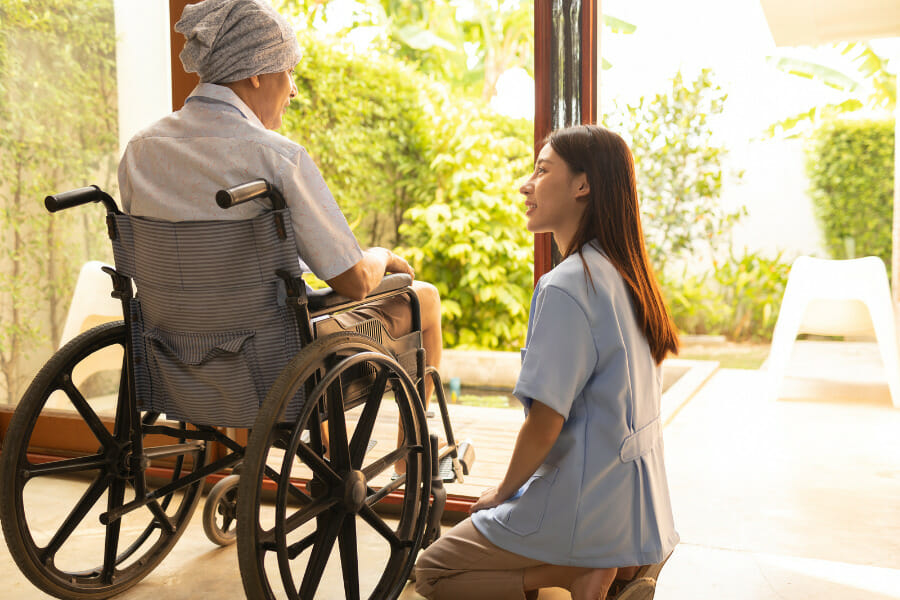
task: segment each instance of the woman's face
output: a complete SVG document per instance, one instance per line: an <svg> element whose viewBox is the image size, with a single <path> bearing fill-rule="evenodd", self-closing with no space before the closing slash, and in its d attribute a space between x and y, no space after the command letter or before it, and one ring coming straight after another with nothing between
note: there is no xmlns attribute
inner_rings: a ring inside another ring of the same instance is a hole
<svg viewBox="0 0 900 600"><path fill-rule="evenodd" d="M589 192L588 184L584 173L574 173L566 162L558 156L548 142L542 149L536 162L534 171L530 178L521 186L520 191L525 198L527 229L533 233L553 232L561 249L566 248L576 232L587 203L585 199Z"/></svg>
<svg viewBox="0 0 900 600"><path fill-rule="evenodd" d="M293 78L293 69L281 72L259 75L258 101L253 108L260 120L267 129L273 130L281 127L283 115L292 99L298 93Z"/></svg>

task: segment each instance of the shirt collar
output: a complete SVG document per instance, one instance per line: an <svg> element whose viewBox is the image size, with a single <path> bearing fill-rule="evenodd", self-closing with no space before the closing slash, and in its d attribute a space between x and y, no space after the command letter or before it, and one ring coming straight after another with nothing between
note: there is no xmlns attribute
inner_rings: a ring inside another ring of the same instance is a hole
<svg viewBox="0 0 900 600"><path fill-rule="evenodd" d="M207 98L227 104L232 106L236 109L252 124L260 128L265 129L265 127L253 111L229 87L210 83L200 83L194 89L187 98L200 97Z"/></svg>

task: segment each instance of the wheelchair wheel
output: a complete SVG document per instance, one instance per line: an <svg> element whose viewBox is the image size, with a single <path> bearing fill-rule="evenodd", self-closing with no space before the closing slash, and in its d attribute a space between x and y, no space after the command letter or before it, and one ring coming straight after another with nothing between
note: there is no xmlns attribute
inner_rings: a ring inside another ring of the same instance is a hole
<svg viewBox="0 0 900 600"><path fill-rule="evenodd" d="M236 513L238 485L240 477L236 475L230 475L217 482L210 491L204 504L203 517L203 525L205 533L209 540L221 546L228 546L236 541Z"/></svg>
<svg viewBox="0 0 900 600"><path fill-rule="evenodd" d="M183 533L199 499L201 480L185 487L163 488L169 483L204 467L207 446L202 442L183 444L177 433L186 430L183 424L166 423L166 433L146 431L158 421L158 414L146 412L132 428L127 401L130 388L124 369L125 325L121 322L103 324L78 336L56 353L37 375L22 398L10 422L0 459L0 522L11 555L28 579L46 593L61 598L94 599L110 597L136 584L162 560ZM73 450L60 459L60 451L47 451L59 438L71 435L90 440L80 451ZM148 504L117 517L106 515L152 492L156 497ZM140 457L130 451L139 439L145 450ZM103 424L114 417L114 427Z"/></svg>
<svg viewBox="0 0 900 600"><path fill-rule="evenodd" d="M373 339L354 333L341 333L323 337L303 349L285 368L270 391L254 425L243 464L238 502L238 555L245 592L250 599L337 597L342 589L347 599L393 599L401 593L422 541L428 509L430 485L430 449L423 407L412 380L398 363ZM298 417L287 423L281 416L289 402L303 388L307 396ZM392 478L394 464L402 458L407 462L406 475ZM377 504L396 513L397 524L374 511ZM274 506L265 503L264 490L274 490ZM366 557L366 569L359 569L360 553ZM398 421L402 424L403 440L398 444Z"/></svg>

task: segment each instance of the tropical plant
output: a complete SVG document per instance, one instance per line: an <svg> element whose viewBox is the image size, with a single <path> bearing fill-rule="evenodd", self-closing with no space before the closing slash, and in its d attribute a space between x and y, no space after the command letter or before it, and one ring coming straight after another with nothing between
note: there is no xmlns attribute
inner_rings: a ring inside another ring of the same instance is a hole
<svg viewBox="0 0 900 600"><path fill-rule="evenodd" d="M675 323L681 331L692 334L707 334L724 335L732 341L771 340L791 265L783 260L781 253L772 258L745 249L742 255L736 255L732 248L722 261L718 259L710 271L698 274L685 268L679 273L666 273L661 278L661 285Z"/></svg>
<svg viewBox="0 0 900 600"><path fill-rule="evenodd" d="M854 42L833 45L849 63L838 68L821 63L803 60L787 56L770 56L768 60L777 69L802 78L817 81L830 88L843 92L844 100L816 105L780 120L769 127L767 133L772 136L781 131L786 137L795 137L807 133L824 121L863 109L890 113L896 105L897 88L896 76L888 71L886 58L879 55L868 42Z"/></svg>
<svg viewBox="0 0 900 600"><path fill-rule="evenodd" d="M520 67L533 74L534 2L525 0L355 0L341 3L343 28L338 35L346 35L353 29L366 28L377 30L378 34L368 36L377 41L373 49L399 58L415 65L417 70L448 84L474 98L479 97L486 102L495 96L498 79L507 70ZM332 18L329 7L336 6L334 0L281 0L281 6L305 23L307 29L329 23ZM604 15L604 24L610 33L627 34L636 31L634 25L610 15ZM603 69L611 65L603 58Z"/></svg>

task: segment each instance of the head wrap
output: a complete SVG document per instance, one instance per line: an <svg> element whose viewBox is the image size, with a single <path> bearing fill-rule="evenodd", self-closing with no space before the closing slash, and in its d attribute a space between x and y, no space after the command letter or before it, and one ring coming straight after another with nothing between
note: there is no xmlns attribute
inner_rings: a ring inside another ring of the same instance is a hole
<svg viewBox="0 0 900 600"><path fill-rule="evenodd" d="M293 28L266 0L205 0L199 3L186 5L174 29L185 36L186 42L180 56L185 72L197 72L202 82L213 83L229 83L256 75L286 71L294 67L302 57Z"/></svg>

